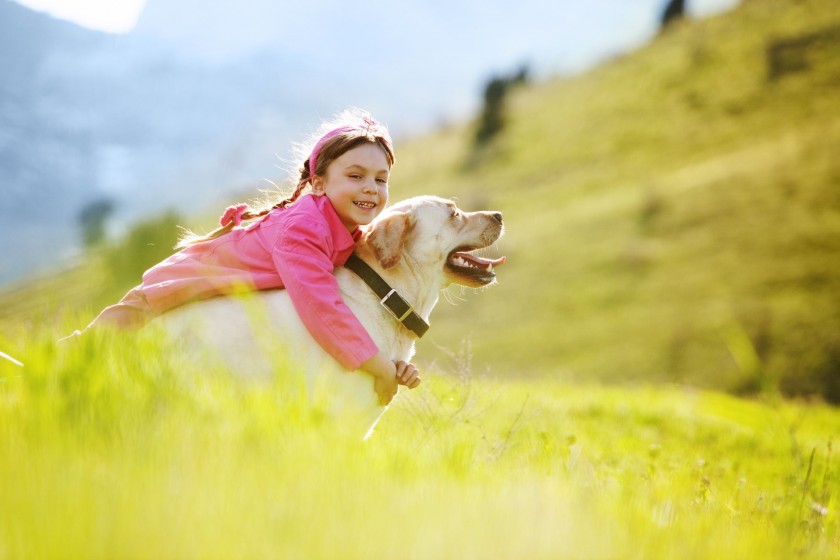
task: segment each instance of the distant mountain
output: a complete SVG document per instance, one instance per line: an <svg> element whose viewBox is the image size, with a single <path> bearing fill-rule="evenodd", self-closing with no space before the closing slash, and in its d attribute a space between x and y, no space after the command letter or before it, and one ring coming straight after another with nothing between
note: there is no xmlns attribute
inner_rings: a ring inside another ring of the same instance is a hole
<svg viewBox="0 0 840 560"><path fill-rule="evenodd" d="M54 69L56 55L71 57L101 47L107 39L103 34L84 30L74 25L40 15L7 0L0 0L0 154L0 213L5 217L0 222L0 235L4 241L0 263L0 280L7 279L27 270L35 247L50 247L40 243L51 238L53 233L44 231L60 224L66 206L79 204L79 198L73 199L67 185L89 183L92 179L90 167L85 163L91 156L91 147L78 123L64 118L56 118L56 108L48 99L58 93ZM68 109L61 107L61 115Z"/></svg>
<svg viewBox="0 0 840 560"><path fill-rule="evenodd" d="M283 76L278 56L266 62L259 52L235 62L205 63L189 60L167 49L166 44L140 35L115 36L92 31L29 10L7 0L0 0L0 171L0 214L0 235L5 240L0 261L0 283L64 258L78 246L76 216L87 203L105 197L116 200L119 220L125 221L166 206L186 208L224 197L224 190L236 185L281 176L274 153L283 153L290 137L301 134L302 122L316 118L302 110L290 113L302 115L298 122L281 117L277 107L307 107L303 91L290 89L287 98L281 98ZM261 152L250 149L251 145L262 145Z"/></svg>

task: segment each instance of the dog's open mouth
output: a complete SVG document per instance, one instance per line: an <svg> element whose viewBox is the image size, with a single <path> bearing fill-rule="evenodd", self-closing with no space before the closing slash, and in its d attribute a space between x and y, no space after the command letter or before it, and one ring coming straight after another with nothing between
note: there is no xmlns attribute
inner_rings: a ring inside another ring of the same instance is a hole
<svg viewBox="0 0 840 560"><path fill-rule="evenodd" d="M503 256L496 259L483 258L470 252L476 248L468 247L460 247L449 254L446 264L447 269L469 284L485 285L491 283L495 278L494 267L503 264L507 258Z"/></svg>

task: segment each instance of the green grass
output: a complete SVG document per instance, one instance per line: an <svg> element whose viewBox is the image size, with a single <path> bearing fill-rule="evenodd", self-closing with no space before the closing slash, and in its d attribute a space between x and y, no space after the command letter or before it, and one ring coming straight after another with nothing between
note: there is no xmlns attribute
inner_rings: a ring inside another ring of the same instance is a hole
<svg viewBox="0 0 840 560"><path fill-rule="evenodd" d="M772 400L748 401L717 393L673 386L617 388L567 385L553 381L497 381L474 374L468 349L437 371L428 371L422 388L399 395L368 442L344 429L341 420L309 402L281 370L273 384L243 384L221 371L201 371L160 349L161 343L148 336L126 340L100 335L63 348L55 346L53 332L40 332L15 351L28 367L0 366L0 558L690 558L835 558L840 544L840 532L835 497L840 489L832 440L840 431L840 412L823 405Z"/></svg>

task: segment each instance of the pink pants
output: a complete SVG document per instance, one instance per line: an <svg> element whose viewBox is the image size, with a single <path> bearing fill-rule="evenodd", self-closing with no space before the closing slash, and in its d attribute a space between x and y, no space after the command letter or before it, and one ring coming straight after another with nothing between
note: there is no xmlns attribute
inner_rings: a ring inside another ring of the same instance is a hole
<svg viewBox="0 0 840 560"><path fill-rule="evenodd" d="M140 291L138 286L129 291L118 303L107 307L87 326L86 330L92 327L106 326L119 329L134 330L141 328L156 315L149 304L144 294Z"/></svg>

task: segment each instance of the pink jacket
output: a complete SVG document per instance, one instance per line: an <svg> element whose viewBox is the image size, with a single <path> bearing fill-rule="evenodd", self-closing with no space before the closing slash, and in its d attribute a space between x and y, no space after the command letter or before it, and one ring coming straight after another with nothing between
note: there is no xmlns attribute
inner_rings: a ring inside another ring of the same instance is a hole
<svg viewBox="0 0 840 560"><path fill-rule="evenodd" d="M190 301L239 291L285 288L307 329L322 347L348 369L355 369L378 352L377 346L341 297L333 271L336 266L342 266L351 254L361 233L358 228L351 236L326 196L304 196L287 208L274 210L261 220L215 239L191 246L173 255L146 272L140 289L155 313L161 313Z"/></svg>

